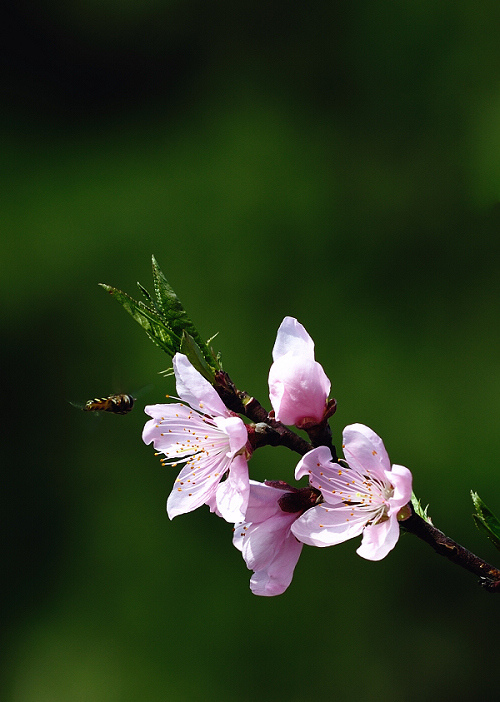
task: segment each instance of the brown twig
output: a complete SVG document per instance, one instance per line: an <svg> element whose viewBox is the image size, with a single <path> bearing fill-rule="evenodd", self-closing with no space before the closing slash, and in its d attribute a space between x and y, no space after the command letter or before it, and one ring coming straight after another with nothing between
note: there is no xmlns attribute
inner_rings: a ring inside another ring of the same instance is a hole
<svg viewBox="0 0 500 702"><path fill-rule="evenodd" d="M411 516L400 523L401 528L408 532L413 534L427 543L440 555L481 578L481 584L487 591L500 594L500 570L480 558L447 536L435 527L416 514L410 502Z"/></svg>
<svg viewBox="0 0 500 702"><path fill-rule="evenodd" d="M256 426L249 433L249 439L254 448L266 445L283 445L302 456L312 449L312 445L273 417L255 398L243 391L239 391L229 377L223 370L216 373L214 387L226 406L232 411L238 414L242 414L251 420Z"/></svg>

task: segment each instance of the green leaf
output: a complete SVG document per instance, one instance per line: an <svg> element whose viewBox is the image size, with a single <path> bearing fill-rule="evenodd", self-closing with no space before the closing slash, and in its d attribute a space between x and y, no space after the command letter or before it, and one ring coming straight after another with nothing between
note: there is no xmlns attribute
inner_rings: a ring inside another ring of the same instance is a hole
<svg viewBox="0 0 500 702"><path fill-rule="evenodd" d="M419 500L412 491L412 496L411 500L415 513L427 522L432 525L432 520L428 514L428 510L429 504L423 509Z"/></svg>
<svg viewBox="0 0 500 702"><path fill-rule="evenodd" d="M182 336L183 332L187 332L193 339L201 350L205 358L211 358L213 363L214 359L206 343L204 342L190 318L187 314L180 300L168 282L158 265L154 256L152 256L154 286L157 299L157 305L167 324L180 339Z"/></svg>
<svg viewBox="0 0 500 702"><path fill-rule="evenodd" d="M106 291L110 293L139 324L145 331L151 340L171 357L182 350L193 364L209 381L213 383L215 371L221 368L220 357L215 354L208 342L204 342L173 289L172 289L153 256L152 261L155 298L138 282L138 285L147 302L137 301L122 291L108 285L100 284Z"/></svg>
<svg viewBox="0 0 500 702"><path fill-rule="evenodd" d="M473 515L474 522L478 528L484 530L487 536L500 551L500 522L498 519L484 503L476 492L471 491L471 495L476 512Z"/></svg>
<svg viewBox="0 0 500 702"><path fill-rule="evenodd" d="M150 307L155 309L155 310L159 312L159 311L155 302L149 292L138 282L137 283L137 284L140 290L148 302Z"/></svg>
<svg viewBox="0 0 500 702"><path fill-rule="evenodd" d="M191 335L184 330L181 343L181 352L186 355L191 363L212 385L215 377L214 369L207 364L200 348Z"/></svg>
<svg viewBox="0 0 500 702"><path fill-rule="evenodd" d="M114 297L124 308L140 325L154 343L172 357L180 347L181 340L174 335L168 328L156 310L147 307L144 303L136 301L125 293L111 286L104 284L98 284L102 287Z"/></svg>

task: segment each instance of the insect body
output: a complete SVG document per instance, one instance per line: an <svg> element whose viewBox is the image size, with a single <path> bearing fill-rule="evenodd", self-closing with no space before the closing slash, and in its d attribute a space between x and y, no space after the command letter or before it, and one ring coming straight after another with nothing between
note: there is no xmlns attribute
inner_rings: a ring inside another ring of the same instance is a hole
<svg viewBox="0 0 500 702"><path fill-rule="evenodd" d="M105 398L97 398L86 402L82 409L85 411L103 411L121 415L126 414L132 410L134 403L134 397L127 394L113 394Z"/></svg>

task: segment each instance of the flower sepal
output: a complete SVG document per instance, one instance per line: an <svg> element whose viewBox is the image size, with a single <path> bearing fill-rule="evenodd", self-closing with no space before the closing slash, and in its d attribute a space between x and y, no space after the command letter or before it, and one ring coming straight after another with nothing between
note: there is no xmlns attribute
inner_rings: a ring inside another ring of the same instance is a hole
<svg viewBox="0 0 500 702"><path fill-rule="evenodd" d="M404 521L408 519L412 516L412 510L411 506L407 504L401 508L397 514L397 520L400 522Z"/></svg>
<svg viewBox="0 0 500 702"><path fill-rule="evenodd" d="M297 428L301 429L307 432L311 438L311 434L317 433L324 428L327 423L329 418L336 412L337 406L337 402L335 398L327 400L327 401L323 415L319 421L317 419L305 417L300 422L296 424Z"/></svg>

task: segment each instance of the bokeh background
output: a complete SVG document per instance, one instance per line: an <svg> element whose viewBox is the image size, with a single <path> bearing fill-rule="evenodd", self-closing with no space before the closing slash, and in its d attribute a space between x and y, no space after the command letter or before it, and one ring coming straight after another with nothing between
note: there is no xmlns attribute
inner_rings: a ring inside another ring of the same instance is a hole
<svg viewBox="0 0 500 702"><path fill-rule="evenodd" d="M289 591L277 598L257 598L248 591L249 572L231 542L231 527L204 510L168 521L164 505L174 477L141 441L142 406L175 391L158 373L171 364L124 311L96 285L103 281L135 294L137 280L151 289L150 257L153 252L201 332L215 342L234 381L267 404L267 375L276 331L284 315L297 316L316 341L316 354L329 376L340 408L331 423L337 443L344 425L359 420L382 435L392 460L413 470L415 489L439 528L498 566L499 554L473 526L470 488L500 513L500 42L500 5L494 0L397 2L393 0L301 3L180 0L19 1L3 12L1 78L2 380L4 420L1 517L3 618L1 633L1 699L9 702L188 702L197 699L242 702L263 698L291 702L315 699L397 701L494 698L499 688L500 600L479 589L474 577L434 555L430 548L407 534L386 560L374 564L358 558L353 541L332 549L305 548ZM134 392L146 387L135 411L125 417L105 416L99 421L68 404L117 391ZM252 477L291 479L295 460L286 448L256 452L251 463Z"/></svg>

